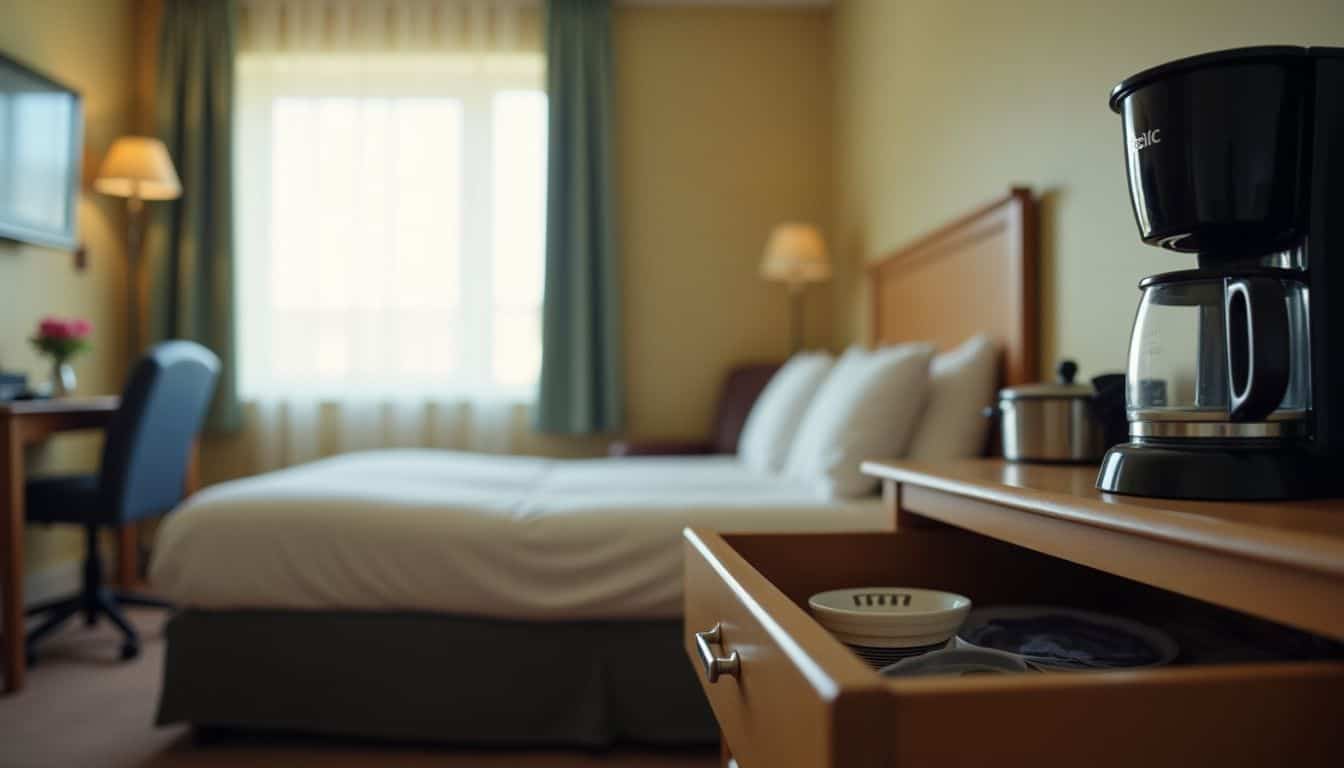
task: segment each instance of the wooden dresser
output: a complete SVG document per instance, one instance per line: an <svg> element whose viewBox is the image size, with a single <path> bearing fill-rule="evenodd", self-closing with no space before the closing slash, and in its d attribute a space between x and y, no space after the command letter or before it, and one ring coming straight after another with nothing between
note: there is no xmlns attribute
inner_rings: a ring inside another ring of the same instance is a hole
<svg viewBox="0 0 1344 768"><path fill-rule="evenodd" d="M1260 504L1187 502L1102 495L1093 488L1096 468L1015 464L986 459L942 464L868 463L864 470L882 479L895 530L889 533L736 535L686 531L685 645L724 735L724 760L749 768L792 766L1049 766L1344 765L1344 659L1344 500ZM1172 666L1134 671L892 679L882 677L833 638L808 615L807 597L819 591L867 584L941 588L967 595L977 604L1033 603L1090 608L1135 618L1166 629L1181 643L1182 655Z"/></svg>

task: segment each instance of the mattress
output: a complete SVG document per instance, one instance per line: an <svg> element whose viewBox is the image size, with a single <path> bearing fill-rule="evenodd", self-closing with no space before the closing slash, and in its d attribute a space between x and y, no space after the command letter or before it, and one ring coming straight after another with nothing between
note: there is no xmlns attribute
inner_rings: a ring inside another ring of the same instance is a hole
<svg viewBox="0 0 1344 768"><path fill-rule="evenodd" d="M751 471L731 456L659 457L565 460L438 451L382 451L347 455L210 487L194 496L161 525L149 574L156 589L179 606L202 609L271 609L417 611L524 620L613 620L677 618L681 614L682 578L681 529L691 526L738 532L885 530L892 524L878 498L824 500L800 483Z"/></svg>

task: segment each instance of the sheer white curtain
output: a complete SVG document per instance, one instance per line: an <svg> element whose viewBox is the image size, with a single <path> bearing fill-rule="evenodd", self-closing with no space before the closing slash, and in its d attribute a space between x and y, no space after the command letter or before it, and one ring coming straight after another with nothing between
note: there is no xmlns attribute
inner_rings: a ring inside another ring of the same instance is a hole
<svg viewBox="0 0 1344 768"><path fill-rule="evenodd" d="M542 57L535 33L535 7L527 3L480 0L244 0L240 9L236 118L239 386L250 428L259 431L260 466L281 466L340 451L397 446L436 446L501 452L516 449L539 369L545 203L546 117Z"/></svg>

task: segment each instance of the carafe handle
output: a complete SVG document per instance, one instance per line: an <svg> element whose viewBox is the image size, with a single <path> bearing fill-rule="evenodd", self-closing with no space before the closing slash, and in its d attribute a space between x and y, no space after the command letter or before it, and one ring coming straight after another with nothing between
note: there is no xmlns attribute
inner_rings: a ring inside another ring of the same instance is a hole
<svg viewBox="0 0 1344 768"><path fill-rule="evenodd" d="M1224 307L1227 332L1227 355L1230 399L1229 416L1233 422L1262 421L1281 404L1287 389L1290 367L1289 322L1285 291L1280 280L1267 277L1230 277L1224 279Z"/></svg>

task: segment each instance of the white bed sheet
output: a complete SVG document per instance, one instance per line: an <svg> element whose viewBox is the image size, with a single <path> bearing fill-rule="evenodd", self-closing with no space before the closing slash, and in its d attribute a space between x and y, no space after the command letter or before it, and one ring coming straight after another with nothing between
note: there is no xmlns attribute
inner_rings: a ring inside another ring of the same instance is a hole
<svg viewBox="0 0 1344 768"><path fill-rule="evenodd" d="M347 455L207 488L163 521L151 565L151 582L170 600L189 607L431 611L519 619L602 619L669 618L681 615L682 577L681 529L691 525L727 531L856 531L888 529L890 522L878 498L822 500L800 482L752 471L732 457L635 457L615 459L559 460L437 451L383 451Z"/></svg>

